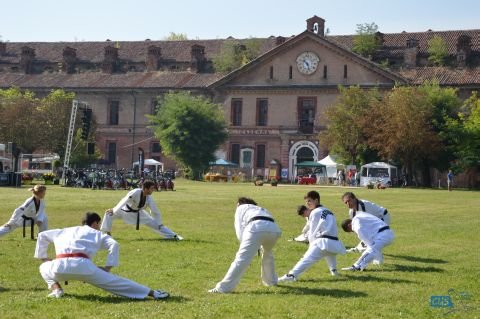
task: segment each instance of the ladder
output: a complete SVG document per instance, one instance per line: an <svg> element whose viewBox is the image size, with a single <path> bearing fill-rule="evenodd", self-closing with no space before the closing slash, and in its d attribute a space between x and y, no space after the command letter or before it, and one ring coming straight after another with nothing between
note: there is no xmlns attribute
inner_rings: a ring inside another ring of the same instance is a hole
<svg viewBox="0 0 480 319"><path fill-rule="evenodd" d="M66 147L65 152L64 166L62 174L62 179L64 182L64 186L66 183L66 174L69 168L69 160L70 160L73 137L75 133L75 129L76 117L79 105L79 104L83 104L87 105L88 104L84 102L80 102L76 100L73 100L70 120L68 134Z"/></svg>

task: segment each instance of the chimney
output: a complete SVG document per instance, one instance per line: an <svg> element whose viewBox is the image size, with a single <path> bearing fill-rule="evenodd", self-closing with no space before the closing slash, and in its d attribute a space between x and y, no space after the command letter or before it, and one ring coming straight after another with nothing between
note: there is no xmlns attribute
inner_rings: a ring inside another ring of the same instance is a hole
<svg viewBox="0 0 480 319"><path fill-rule="evenodd" d="M417 55L419 51L419 40L418 40L414 38L409 38L406 43L406 48L404 51L404 63L407 68L411 68L416 67L417 61Z"/></svg>
<svg viewBox="0 0 480 319"><path fill-rule="evenodd" d="M471 37L466 35L462 35L458 38L456 47L457 47L456 59L458 68L459 67L465 67L466 65L467 59L469 58L471 51Z"/></svg>
<svg viewBox="0 0 480 319"><path fill-rule="evenodd" d="M276 37L275 43L277 46L284 43L286 40L286 38L281 36L277 36L279 37Z"/></svg>
<svg viewBox="0 0 480 319"><path fill-rule="evenodd" d="M147 67L147 71L155 71L159 69L161 57L161 48L157 46L152 45L148 47L147 56L147 61L146 63Z"/></svg>
<svg viewBox="0 0 480 319"><path fill-rule="evenodd" d="M104 55L104 59L102 65L102 71L105 73L113 73L116 71L118 64L118 48L112 46L109 46L105 47Z"/></svg>
<svg viewBox="0 0 480 319"><path fill-rule="evenodd" d="M315 16L306 20L307 24L307 31L313 32L314 33L320 36L324 36L325 26L325 20L315 15Z"/></svg>
<svg viewBox="0 0 480 319"><path fill-rule="evenodd" d="M204 69L206 60L205 55L205 47L201 45L195 44L191 46L191 70L195 72L202 72Z"/></svg>
<svg viewBox="0 0 480 319"><path fill-rule="evenodd" d="M32 73L33 69L33 61L35 57L35 49L25 46L21 48L21 53L20 66L23 71L27 74L28 74Z"/></svg>
<svg viewBox="0 0 480 319"><path fill-rule="evenodd" d="M76 49L66 46L63 50L63 69L68 73L74 73L75 71L75 65L77 61L76 50Z"/></svg>
<svg viewBox="0 0 480 319"><path fill-rule="evenodd" d="M0 56L5 54L6 52L6 44L5 42L1 42L0 40Z"/></svg>

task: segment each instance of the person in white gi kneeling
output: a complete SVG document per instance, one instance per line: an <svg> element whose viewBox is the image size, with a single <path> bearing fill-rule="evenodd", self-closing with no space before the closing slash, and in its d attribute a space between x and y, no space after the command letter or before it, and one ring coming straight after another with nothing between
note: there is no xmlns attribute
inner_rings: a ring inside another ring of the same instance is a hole
<svg viewBox="0 0 480 319"><path fill-rule="evenodd" d="M35 224L38 226L39 233L48 229L48 219L45 210L46 205L45 204L46 187L38 184L28 190L33 193L33 196L29 198L19 207L15 209L10 219L7 223L0 227L0 237L4 236L19 227L26 227L27 223L32 226L32 240L33 238L33 228Z"/></svg>
<svg viewBox="0 0 480 319"><path fill-rule="evenodd" d="M225 276L213 289L207 290L212 293L227 293L233 291L257 252L262 251L262 259L261 276L263 284L267 286L272 286L277 284L278 278L275 269L273 250L275 244L281 235L281 230L275 222L270 212L263 208L258 206L254 200L242 196L238 200L234 224L237 238L241 243L235 258Z"/></svg>
<svg viewBox="0 0 480 319"><path fill-rule="evenodd" d="M151 196L155 190L155 183L150 180L146 180L143 184L142 188L138 188L130 191L115 207L106 211L100 229L110 235L114 219L122 218L126 224L136 224L137 231L139 229L139 225L143 224L149 227L167 239L182 240L183 238L171 230L163 224L160 212ZM151 210L151 215L146 210L147 206Z"/></svg>
<svg viewBox="0 0 480 319"><path fill-rule="evenodd" d="M353 218L344 220L341 225L345 232L355 232L361 241L366 244L366 249L352 267L342 268L342 270L355 271L363 271L372 260L382 258L382 249L393 241L394 237L394 233L384 221L371 214L360 211L358 211Z"/></svg>
<svg viewBox="0 0 480 319"><path fill-rule="evenodd" d="M52 291L48 297L60 298L65 294L59 283L61 281L77 280L88 283L117 295L135 299L143 299L150 296L156 299L163 299L169 297L168 293L158 290L153 290L128 279L120 277L110 273L111 268L118 265L118 257L119 245L112 237L99 231L99 226L101 219L99 215L89 211L82 222L83 226L72 227L63 229L56 229L45 231L39 234L34 257L44 261L40 266L40 273ZM100 249L108 250L106 266L102 267L95 265L91 260ZM48 259L48 245L53 242L55 246L56 258L52 260Z"/></svg>
<svg viewBox="0 0 480 319"><path fill-rule="evenodd" d="M306 204L309 209L303 211L303 216L308 218L309 227L307 235L309 243L309 247L304 255L290 271L279 279L279 282L290 281L296 281L299 275L304 272L320 259L325 258L332 276L338 276L336 257L337 254L345 254L345 248L343 244L338 238L338 234L335 215L332 212L320 204L320 194L315 191L309 191L305 197Z"/></svg>

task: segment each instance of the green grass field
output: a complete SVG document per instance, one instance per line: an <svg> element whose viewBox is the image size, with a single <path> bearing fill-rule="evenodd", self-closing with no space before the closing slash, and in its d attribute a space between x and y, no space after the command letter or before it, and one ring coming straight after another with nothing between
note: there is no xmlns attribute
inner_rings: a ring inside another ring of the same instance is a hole
<svg viewBox="0 0 480 319"><path fill-rule="evenodd" d="M35 242L22 236L21 228L0 239L0 318L272 318L480 318L480 279L479 219L480 192L412 189L369 190L362 188L353 190L359 198L369 199L387 208L392 215L392 227L396 236L394 243L384 250L385 264L381 266L370 266L365 272L343 273L337 278L331 277L323 259L300 277L299 281L268 288L261 285L259 257L254 260L234 293L213 295L206 292L223 278L239 247L232 226L238 196L250 196L272 213L284 233L274 249L278 276L287 272L305 252L307 245L287 241L300 233L305 221L295 214L296 206L303 203L303 194L314 188L320 192L322 204L336 213L338 225L347 215L347 209L339 198L348 188L324 188L303 186L255 187L251 184L206 183L176 180L176 192L158 192L154 194L166 225L186 238L181 242L165 241L144 226L139 231L117 219L114 224L113 236L120 244L120 266L112 272L151 287L169 291L173 297L164 301L134 301L115 296L81 282L71 282L65 288L66 298L53 300L46 297L48 291L38 271L39 261L33 258ZM78 225L85 211L103 212L106 208L113 207L127 191L77 189L49 186L46 198L50 229ZM26 189L0 188L0 223L5 223L13 212L30 194ZM452 308L437 308L430 305L431 296L450 295L453 302ZM354 234L348 234L339 229L339 236L347 247L355 245L358 240ZM350 266L359 255L349 254L337 258L339 268ZM98 263L104 265L105 251L94 259Z"/></svg>

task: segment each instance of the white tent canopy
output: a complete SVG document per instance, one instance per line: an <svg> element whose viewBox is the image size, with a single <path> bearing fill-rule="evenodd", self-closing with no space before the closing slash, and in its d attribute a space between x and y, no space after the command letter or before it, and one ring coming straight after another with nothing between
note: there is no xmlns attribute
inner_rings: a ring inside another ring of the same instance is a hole
<svg viewBox="0 0 480 319"><path fill-rule="evenodd" d="M397 172L397 167L384 162L372 162L361 167L361 176L360 185L365 186L370 183L380 183L384 185L391 185L397 178L398 170Z"/></svg>
<svg viewBox="0 0 480 319"><path fill-rule="evenodd" d="M157 168L159 166L161 167L161 171L165 170L164 169L164 163L158 161L154 159L145 159L144 161L144 165L147 166L155 166ZM133 163L133 166L139 166L139 161Z"/></svg>
<svg viewBox="0 0 480 319"><path fill-rule="evenodd" d="M339 167L343 167L345 165L336 163L333 157L329 155L327 156L321 160L320 160L317 162L326 166L327 176L331 178L336 178L337 174L337 168Z"/></svg>

